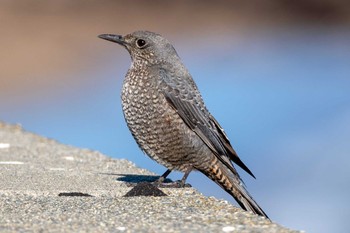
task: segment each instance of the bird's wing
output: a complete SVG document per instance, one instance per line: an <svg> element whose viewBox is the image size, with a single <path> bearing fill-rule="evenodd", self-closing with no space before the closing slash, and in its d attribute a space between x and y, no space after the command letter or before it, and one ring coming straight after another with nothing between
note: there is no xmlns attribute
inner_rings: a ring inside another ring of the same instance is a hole
<svg viewBox="0 0 350 233"><path fill-rule="evenodd" d="M248 168L240 159L232 147L228 138L223 129L216 120L209 112L206 108L198 90L195 84L190 76L181 78L173 76L164 70L160 69L160 75L162 84L161 85L164 95L169 104L173 107L189 128L195 132L217 157L222 162L235 174L237 173L231 163L231 160L239 166L249 174L255 178L252 172Z"/></svg>

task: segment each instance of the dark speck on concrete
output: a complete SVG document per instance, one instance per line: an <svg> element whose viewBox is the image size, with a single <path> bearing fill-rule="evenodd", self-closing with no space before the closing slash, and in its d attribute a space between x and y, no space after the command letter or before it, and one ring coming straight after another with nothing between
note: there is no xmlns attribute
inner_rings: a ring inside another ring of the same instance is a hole
<svg viewBox="0 0 350 233"><path fill-rule="evenodd" d="M59 193L58 196L74 197L93 197L92 195L84 193L78 192L61 192L63 193Z"/></svg>

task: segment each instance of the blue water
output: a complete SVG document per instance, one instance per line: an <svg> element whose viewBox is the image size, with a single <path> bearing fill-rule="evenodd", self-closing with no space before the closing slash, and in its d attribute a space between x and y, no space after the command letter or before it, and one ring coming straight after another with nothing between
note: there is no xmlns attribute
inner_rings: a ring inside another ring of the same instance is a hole
<svg viewBox="0 0 350 233"><path fill-rule="evenodd" d="M249 191L273 220L287 227L315 232L345 232L348 228L345 223L350 216L350 207L348 200L350 193L350 49L350 35L342 31L310 31L296 32L290 31L272 34L268 32L252 35L240 41L234 41L234 35L224 35L219 38L214 36L206 38L197 45L196 38L181 38L174 41L178 52L191 72L199 87L209 109L225 129L238 153L258 179L254 180L240 171ZM111 45L108 57L96 57L96 67L88 67L77 74L69 74L81 79L80 85L62 85L51 91L49 96L37 96L22 104L12 105L10 101L3 105L0 119L9 122L22 124L26 129L71 145L93 149L115 158L127 158L139 166L160 174L166 170L151 160L141 152L129 133L124 121L120 105L120 93L122 81L130 62L127 52L121 48ZM232 198L201 174L192 173L187 181L206 195L211 195L234 202ZM182 178L180 173L174 173L170 177L174 179Z"/></svg>

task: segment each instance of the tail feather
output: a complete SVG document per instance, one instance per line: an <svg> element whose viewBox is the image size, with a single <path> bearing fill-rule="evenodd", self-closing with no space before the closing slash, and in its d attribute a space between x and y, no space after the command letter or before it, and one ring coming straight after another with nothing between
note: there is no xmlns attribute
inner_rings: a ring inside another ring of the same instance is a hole
<svg viewBox="0 0 350 233"><path fill-rule="evenodd" d="M238 174L234 174L219 161L217 160L213 162L208 171L201 171L211 179L232 196L243 209L265 217L268 219L270 218L267 215L251 196L246 189Z"/></svg>
<svg viewBox="0 0 350 233"><path fill-rule="evenodd" d="M235 199L243 209L250 211L254 213L265 217L268 219L270 219L269 218L265 212L262 209L251 196L246 189L245 190L244 184L240 183L238 185L234 185L233 189L239 190L240 195L237 197L234 196ZM227 191L232 195L233 192Z"/></svg>

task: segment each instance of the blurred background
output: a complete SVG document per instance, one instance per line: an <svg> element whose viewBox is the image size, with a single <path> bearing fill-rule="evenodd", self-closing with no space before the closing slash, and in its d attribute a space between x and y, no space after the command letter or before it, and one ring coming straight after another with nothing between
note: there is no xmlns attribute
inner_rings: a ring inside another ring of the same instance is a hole
<svg viewBox="0 0 350 233"><path fill-rule="evenodd" d="M350 1L332 0L297 0L173 1L118 1L94 0L56 1L52 0L20 1L2 0L0 4L0 26L2 30L0 42L0 120L10 123L18 123L28 130L57 140L63 143L96 150L114 158L126 158L138 165L161 175L166 169L142 154L125 125L121 109L120 92L124 76L130 65L129 53L120 46L97 38L102 33L126 34L139 29L154 31L163 35L171 41L196 81L210 110L227 132L235 149L258 179L254 180L239 170L249 190L271 219L287 227L312 232L346 232L349 228L347 222L350 216L350 46ZM215 196L235 203L232 198L208 179L199 173L192 173L187 181L206 195ZM183 174L173 173L169 178L180 179Z"/></svg>

